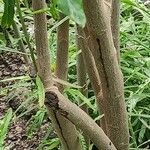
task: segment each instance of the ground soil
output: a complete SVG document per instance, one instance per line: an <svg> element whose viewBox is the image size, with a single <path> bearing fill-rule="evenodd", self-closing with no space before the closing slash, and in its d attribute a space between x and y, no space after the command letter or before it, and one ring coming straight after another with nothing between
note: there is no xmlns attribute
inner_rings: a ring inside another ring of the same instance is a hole
<svg viewBox="0 0 150 150"><path fill-rule="evenodd" d="M47 132L47 130L50 125L48 118L45 119L42 126L41 127L38 131L34 133L32 138L28 138L27 133L27 123L36 112L36 109L33 113L29 112L27 116L24 116L16 120L13 120L9 128L9 130L7 136L5 140L5 150L35 150L38 146L43 138ZM1 53L0 56L0 80L6 79L8 78L21 76L26 74L27 70L27 68L23 60L22 56L15 53ZM12 108L14 112L20 105L22 103L22 99L17 97L15 97L10 101L8 101L8 96L11 91L7 87L14 84L14 81L11 81L7 82L0 82L0 86L1 90L5 88L7 91L6 93L0 92L0 119L2 119L4 115L7 111L10 108ZM30 89L25 89L28 90L32 90ZM17 91L12 91L15 92L19 92ZM24 92L24 89L23 91L20 92ZM20 90L22 89L17 89Z"/></svg>

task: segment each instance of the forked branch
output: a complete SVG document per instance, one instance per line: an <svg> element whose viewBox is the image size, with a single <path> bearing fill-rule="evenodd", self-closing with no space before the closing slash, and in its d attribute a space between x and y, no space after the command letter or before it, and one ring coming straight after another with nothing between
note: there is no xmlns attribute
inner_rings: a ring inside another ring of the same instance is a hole
<svg viewBox="0 0 150 150"><path fill-rule="evenodd" d="M48 89L47 90L45 94L45 104L48 110L54 109L52 110L54 110L56 114L60 114L66 118L71 122L78 128L82 130L84 134L87 134L91 140L96 145L99 150L116 150L115 146L113 144L100 127L95 123L93 119L88 116L85 112L73 103L66 98L58 91L57 87L52 87Z"/></svg>

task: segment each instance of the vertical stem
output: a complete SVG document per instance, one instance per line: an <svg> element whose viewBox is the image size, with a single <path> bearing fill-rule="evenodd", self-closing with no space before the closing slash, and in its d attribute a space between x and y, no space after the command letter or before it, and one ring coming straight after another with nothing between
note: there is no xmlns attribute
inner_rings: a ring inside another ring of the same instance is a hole
<svg viewBox="0 0 150 150"><path fill-rule="evenodd" d="M105 109L104 103L104 99L103 99L101 83L100 78L97 67L96 63L94 59L94 57L91 51L91 50L93 47L92 43L91 42L91 38L89 36L88 30L86 26L84 30L80 28L82 27L77 26L78 37L81 43L81 47L83 55L84 60L86 65L86 69L92 85L92 87L94 91L96 98L97 105L99 110L100 114L103 114L104 112L104 107ZM107 133L107 130L105 117L102 117L100 121L101 126L105 133Z"/></svg>
<svg viewBox="0 0 150 150"><path fill-rule="evenodd" d="M50 68L50 56L48 46L48 40L47 27L47 23L46 14L45 13L41 13L39 14L35 14L34 17L34 21L35 37L36 49L37 55L37 59L38 65L37 63L38 69L38 73L41 78L45 88L48 88L53 85L52 76ZM33 0L33 9L36 10L41 9L46 7L44 0Z"/></svg>
<svg viewBox="0 0 150 150"><path fill-rule="evenodd" d="M77 44L77 50L80 51L81 49L81 54L80 52L77 56L77 75L78 85L82 87L80 90L80 91L83 95L87 97L87 89L86 80L87 82L86 75L86 69L84 60L83 56L82 47L82 43L78 34L76 38ZM87 112L87 108L85 104L82 108L85 112Z"/></svg>
<svg viewBox="0 0 150 150"><path fill-rule="evenodd" d="M65 22L58 26L57 31L57 44L56 65L55 75L59 78L63 80L67 80L68 68L68 55L69 39L69 20L66 20ZM63 92L64 86L60 84L57 84L57 86L61 92ZM60 19L61 21L64 17L65 19L65 15L64 15L60 13Z"/></svg>
<svg viewBox="0 0 150 150"><path fill-rule="evenodd" d="M12 24L14 32L17 39L18 38L19 39L18 43L21 51L25 53L26 54L27 54L27 52L24 45L23 41L22 41L20 33L16 23L15 22L14 20ZM30 63L30 61L27 55L22 55L24 56L23 57L27 65L28 67Z"/></svg>
<svg viewBox="0 0 150 150"><path fill-rule="evenodd" d="M68 56L69 38L69 19L62 23L62 24L58 26L57 31L57 53L56 64L56 68L55 75L59 78L66 81L67 80L68 68ZM64 143L67 145L68 145L66 149L69 150L80 150L80 145L77 135L78 135L75 127L71 122L64 117L58 114L57 115L59 124L61 128L61 132L63 136L65 142L61 142ZM60 84L57 84L57 86L60 92L62 93L64 89L64 86ZM65 15L61 14L60 15L60 20L64 19L65 17ZM62 146L65 147L65 146L66 145Z"/></svg>
<svg viewBox="0 0 150 150"><path fill-rule="evenodd" d="M115 48L116 48L117 53L118 61L120 60L120 42L119 35L120 29L119 31L120 27L120 0L112 0L112 4L111 19L111 27L113 39Z"/></svg>
<svg viewBox="0 0 150 150"><path fill-rule="evenodd" d="M86 68L83 55L82 48L82 41L81 41L79 36L78 33L76 37L77 45L77 50L80 51L81 49L81 54L80 52L77 56L77 77L78 85L82 87L83 88L79 89L82 94L86 97L88 96L87 83L86 72ZM89 146L90 142L89 137L85 134L82 135L84 136L87 146ZM88 109L86 105L86 104L81 107L83 111L84 110L88 115ZM79 99L79 103L82 103L80 102L81 100Z"/></svg>
<svg viewBox="0 0 150 150"><path fill-rule="evenodd" d="M34 55L34 52L32 47L30 43L30 41L29 34L28 34L26 26L24 20L20 6L19 0L16 0L16 5L20 20L22 25L23 31L23 32L25 36L26 41L31 55L31 58L33 62L35 69L36 70L37 70L36 63Z"/></svg>

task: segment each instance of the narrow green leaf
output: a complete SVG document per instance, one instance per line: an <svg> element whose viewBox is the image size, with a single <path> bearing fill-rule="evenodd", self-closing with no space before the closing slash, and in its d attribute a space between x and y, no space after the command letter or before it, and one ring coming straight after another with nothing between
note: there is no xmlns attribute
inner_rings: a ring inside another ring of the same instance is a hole
<svg viewBox="0 0 150 150"><path fill-rule="evenodd" d="M1 80L0 79L0 83L5 82L13 81L17 80L21 80L28 81L32 79L28 76L20 76L18 77L14 77Z"/></svg>
<svg viewBox="0 0 150 150"><path fill-rule="evenodd" d="M78 101L78 98L80 98L80 100L84 102L86 104L88 104L86 105L94 111L96 110L95 106L91 104L90 99L86 98L79 90L73 89L69 89L65 91L69 92L75 99L76 100Z"/></svg>
<svg viewBox="0 0 150 150"><path fill-rule="evenodd" d="M52 139L48 148L50 149L48 150L52 150L57 147L60 143L59 139L57 138L53 139Z"/></svg>
<svg viewBox="0 0 150 150"><path fill-rule="evenodd" d="M6 27L8 27L12 24L14 16L15 10L14 11L15 4L15 0L3 0L4 4L4 13L3 14L1 23L2 27L8 28Z"/></svg>
<svg viewBox="0 0 150 150"><path fill-rule="evenodd" d="M8 128L9 125L12 118L12 109L8 109L7 113L6 114L3 119L3 120L0 121L0 147L3 147L4 140L6 136Z"/></svg>

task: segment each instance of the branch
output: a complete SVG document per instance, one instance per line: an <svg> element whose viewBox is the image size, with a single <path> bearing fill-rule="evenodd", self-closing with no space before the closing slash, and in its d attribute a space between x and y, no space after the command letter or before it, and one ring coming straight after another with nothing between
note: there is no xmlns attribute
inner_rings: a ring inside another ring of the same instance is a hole
<svg viewBox="0 0 150 150"><path fill-rule="evenodd" d="M37 59L38 59L37 61L38 73L41 78L45 88L46 88L53 85L52 78L52 76L50 68L50 56L48 47L48 43L47 26L47 21L45 12L40 14L35 14L34 16L34 20L35 38L36 45ZM46 7L45 0L32 0L33 9L36 10L38 10Z"/></svg>
<svg viewBox="0 0 150 150"><path fill-rule="evenodd" d="M47 26L47 24L46 13L40 13L34 15L35 35L36 47L38 62L38 72L43 82L45 89L47 89L53 85L52 76L50 68L50 58L48 46ZM49 115L52 121L52 125L53 125L55 129L57 134L61 141L63 149L66 150L80 150L79 137L78 139L77 132L75 126L64 117L59 114L55 114L57 113L51 109L49 111ZM45 0L32 0L33 9L36 11L37 10L44 9L46 6ZM67 129L69 128L72 129L71 132ZM55 102L56 101L52 102L55 103Z"/></svg>
<svg viewBox="0 0 150 150"><path fill-rule="evenodd" d="M112 0L112 5L111 20L111 26L113 38L115 48L116 48L117 53L118 61L120 60L120 43L119 34L120 30L119 32L120 26L120 18L119 20L120 16L120 0Z"/></svg>
<svg viewBox="0 0 150 150"><path fill-rule="evenodd" d="M82 48L82 42L81 37L77 34L76 38L77 48L78 53L81 49L81 54L80 52L77 56L77 65L76 63L77 71L77 77L78 85L82 87L83 88L79 89L82 94L87 97L87 87L88 89L87 85L86 81L87 82L86 74L87 76L86 72L86 68L83 55ZM83 104L82 109L86 112L88 111L86 105L84 105ZM78 26L77 28L79 28ZM80 100L79 101L80 103Z"/></svg>
<svg viewBox="0 0 150 150"><path fill-rule="evenodd" d="M59 78L66 81L67 80L68 66L68 54L69 38L69 19L65 21L65 22L58 26L57 31L57 49L56 66L55 75ZM63 92L64 86L60 84L57 84L57 86L61 92ZM64 17L65 19L65 15L64 15L60 13L60 19L61 21Z"/></svg>
<svg viewBox="0 0 150 150"><path fill-rule="evenodd" d="M80 41L82 51L84 60L86 65L86 69L91 82L92 86L93 89L95 94L98 107L100 114L102 114L104 113L103 109L105 108L104 103L104 99L103 99L101 83L100 78L97 67L96 67L97 65L95 61L94 57L91 51L92 48L93 50L93 44L91 42L91 37L89 36L87 27L85 27L84 32L82 28L78 26L77 25L77 29L78 37ZM102 117L100 121L101 126L105 133L107 133L105 117Z"/></svg>
<svg viewBox="0 0 150 150"><path fill-rule="evenodd" d="M95 123L93 119L88 116L85 112L73 103L71 102L67 99L60 93L56 87L52 87L48 89L47 90L45 94L45 104L48 110L54 109L53 110L57 113L55 114L60 114L62 115L74 124L76 127L81 129L84 133L85 134L87 134L91 140L96 145L99 150L116 150L116 149L113 144L110 140L105 134L101 128Z"/></svg>
<svg viewBox="0 0 150 150"><path fill-rule="evenodd" d="M78 34L76 37L77 49L78 52L82 51L77 56L77 61L76 65L77 69L77 79L78 85L82 87L82 88L79 89L82 94L86 97L88 96L88 92L87 77L86 68L83 55L82 48L82 41L79 36ZM86 134L82 135L84 136L87 146L91 145L90 144L90 142L89 138ZM86 104L85 104L80 107L80 108L86 112L88 115L88 108ZM79 99L79 103L81 103L82 102L80 98Z"/></svg>
<svg viewBox="0 0 150 150"><path fill-rule="evenodd" d="M60 79L64 80L65 81L67 80L68 66L68 58L69 34L69 19L58 26L57 31L57 51L56 68L55 75ZM76 129L74 125L68 120L64 117L59 114L56 114L57 120L58 124L59 122L59 126L61 129L61 133L63 137L64 143L63 141L63 145L67 145L67 149L64 150L80 150L80 143L78 139L78 134ZM60 92L62 93L64 89L64 85L58 83L56 84ZM65 17L65 15L61 14L60 15L60 20L64 19Z"/></svg>

